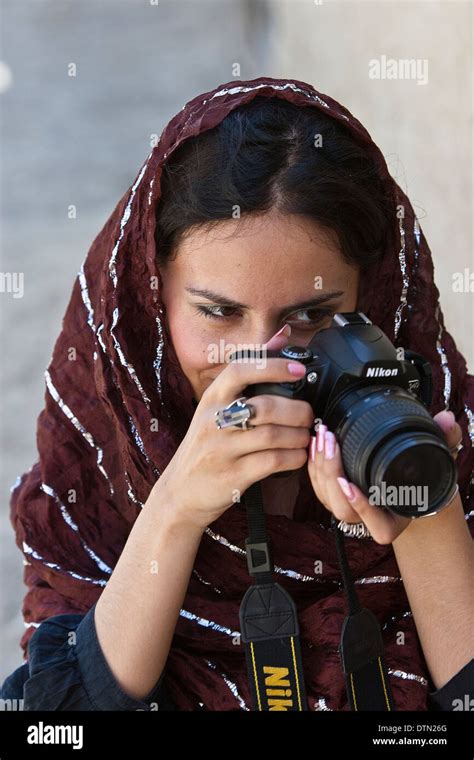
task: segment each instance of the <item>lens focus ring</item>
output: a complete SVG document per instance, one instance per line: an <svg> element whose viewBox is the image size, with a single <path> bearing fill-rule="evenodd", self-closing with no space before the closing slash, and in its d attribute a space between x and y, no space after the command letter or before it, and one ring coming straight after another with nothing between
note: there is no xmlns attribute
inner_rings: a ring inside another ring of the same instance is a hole
<svg viewBox="0 0 474 760"><path fill-rule="evenodd" d="M344 465L349 477L366 478L368 460L381 442L388 435L416 429L433 431L436 424L421 403L409 398L402 398L391 395L387 398L382 397L382 402L373 404L377 395L380 400L381 394L380 389L362 401L351 407L352 414L347 429L347 433L342 436L342 451Z"/></svg>

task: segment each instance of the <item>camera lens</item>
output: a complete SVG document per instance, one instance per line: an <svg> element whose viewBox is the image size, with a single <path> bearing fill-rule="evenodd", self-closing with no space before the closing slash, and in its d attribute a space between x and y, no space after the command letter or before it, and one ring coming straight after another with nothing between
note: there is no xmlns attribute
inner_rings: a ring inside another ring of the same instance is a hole
<svg viewBox="0 0 474 760"><path fill-rule="evenodd" d="M344 466L348 475L375 504L386 507L400 515L418 517L438 511L452 495L456 486L457 476L456 466L445 441L442 431L422 404L402 388L391 386L366 386L348 392L333 408L333 419L339 419L335 428L340 442Z"/></svg>
<svg viewBox="0 0 474 760"><path fill-rule="evenodd" d="M398 502L395 511L406 516L420 516L426 513L436 512L448 499L456 483L456 478L452 476L454 468L450 465L453 461L442 442L428 433L412 433L408 436L402 435L388 440L377 452L372 462L370 479L383 495L383 483L394 487Z"/></svg>

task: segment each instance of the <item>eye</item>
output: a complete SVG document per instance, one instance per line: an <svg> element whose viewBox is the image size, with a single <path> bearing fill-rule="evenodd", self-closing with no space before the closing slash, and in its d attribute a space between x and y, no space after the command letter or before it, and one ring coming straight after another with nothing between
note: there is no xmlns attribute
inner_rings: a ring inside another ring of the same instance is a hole
<svg viewBox="0 0 474 760"><path fill-rule="evenodd" d="M328 309L305 309L295 313L294 315L290 315L285 321L288 323L297 325L297 329L313 329L326 318L330 318L334 315L334 310ZM295 316L300 314L304 315L302 319L296 319Z"/></svg>
<svg viewBox="0 0 474 760"><path fill-rule="evenodd" d="M217 320L222 320L227 319L235 315L236 310L232 307L223 306L219 305L195 305L198 313L206 317ZM233 312L230 314L219 314L218 311L222 311Z"/></svg>
<svg viewBox="0 0 474 760"><path fill-rule="evenodd" d="M320 309L315 308L301 310L286 318L283 322L296 325L296 329L310 329L314 330L324 319L331 318L334 313L334 309ZM200 304L195 306L199 314L216 321L223 321L234 317L239 314L235 308L221 305L206 305ZM297 315L304 315L302 319L293 318Z"/></svg>

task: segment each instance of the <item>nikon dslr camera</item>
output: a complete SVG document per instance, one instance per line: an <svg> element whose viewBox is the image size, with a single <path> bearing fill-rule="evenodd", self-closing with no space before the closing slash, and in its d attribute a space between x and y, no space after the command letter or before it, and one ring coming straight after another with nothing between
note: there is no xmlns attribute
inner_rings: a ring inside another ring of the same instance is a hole
<svg viewBox="0 0 474 760"><path fill-rule="evenodd" d="M457 469L442 432L427 410L432 398L432 380L430 363L417 353L394 346L380 328L376 326L361 312L336 313L329 327L316 333L306 348L292 345L277 351L267 350L266 356L297 360L306 366L306 376L293 382L251 384L244 389L243 396L248 397L264 394L275 394L309 402L316 417L334 433L341 449L343 464L347 477L358 486L373 503L406 517L419 517L435 513L443 507L454 494L457 481Z"/></svg>

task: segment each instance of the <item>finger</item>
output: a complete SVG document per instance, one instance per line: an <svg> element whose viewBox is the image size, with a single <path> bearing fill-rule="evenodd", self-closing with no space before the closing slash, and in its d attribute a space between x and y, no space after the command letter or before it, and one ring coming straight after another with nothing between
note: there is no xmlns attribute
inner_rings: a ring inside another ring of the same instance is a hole
<svg viewBox="0 0 474 760"><path fill-rule="evenodd" d="M283 328L276 333L265 345L266 349L271 350L279 350L285 346L289 344L289 340L291 335L291 326L287 323Z"/></svg>
<svg viewBox="0 0 474 760"><path fill-rule="evenodd" d="M310 433L308 429L303 427L292 427L270 424L256 426L248 431L236 431L240 435L232 435L231 441L232 451L233 455L242 456L253 452L274 449L306 449L308 447L310 439Z"/></svg>
<svg viewBox="0 0 474 760"><path fill-rule="evenodd" d="M434 416L434 420L443 431L447 445L451 448L453 448L462 442L463 434L462 428L460 426L456 421L454 414L450 411L444 410ZM453 452L452 455L455 459L459 452Z"/></svg>
<svg viewBox="0 0 474 760"><path fill-rule="evenodd" d="M346 489L347 497L351 507L357 515L357 522L363 522L368 529L372 537L377 543L385 545L393 542L407 526L411 522L410 518L406 518L392 513L383 509L379 506L371 503L358 487L354 484L346 481L340 485Z"/></svg>
<svg viewBox="0 0 474 760"><path fill-rule="evenodd" d="M278 448L276 449L266 450L250 453L236 459L236 472L241 474L242 479L247 479L248 486L276 472L284 472L288 470L295 470L303 467L306 461L307 453L306 449L284 449Z"/></svg>
<svg viewBox="0 0 474 760"><path fill-rule="evenodd" d="M312 408L308 402L297 399L289 399L282 396L270 394L263 394L258 396L248 397L247 402L255 407L255 414L250 420L252 425L272 424L299 427L304 427L310 429L313 423L314 416Z"/></svg>
<svg viewBox="0 0 474 760"><path fill-rule="evenodd" d="M331 431L326 431L324 445L322 466L322 477L324 478L329 508L338 519L348 522L358 522L359 518L358 514L352 507L343 492L337 479L344 476L340 449L335 436Z"/></svg>
<svg viewBox="0 0 474 760"><path fill-rule="evenodd" d="M204 392L206 402L222 404L226 405L243 394L243 390L248 385L264 382L295 382L304 377L306 370L302 363L278 357L263 357L245 357L244 360L231 361Z"/></svg>
<svg viewBox="0 0 474 760"><path fill-rule="evenodd" d="M314 443L310 449L308 459L307 469L314 491L320 502L330 511L328 503L328 498L326 488L326 484L323 476L322 467L324 456L323 450L324 448L324 434L327 427L321 423L317 429Z"/></svg>

